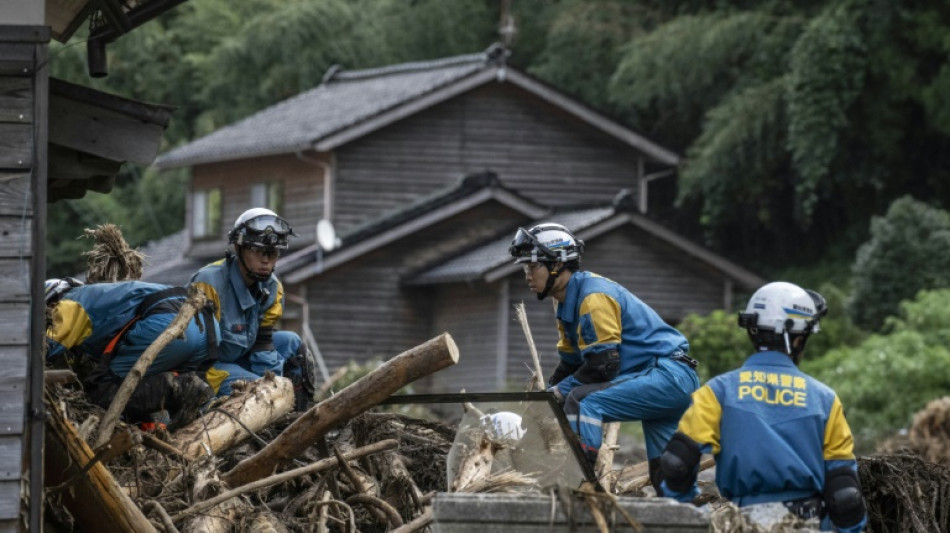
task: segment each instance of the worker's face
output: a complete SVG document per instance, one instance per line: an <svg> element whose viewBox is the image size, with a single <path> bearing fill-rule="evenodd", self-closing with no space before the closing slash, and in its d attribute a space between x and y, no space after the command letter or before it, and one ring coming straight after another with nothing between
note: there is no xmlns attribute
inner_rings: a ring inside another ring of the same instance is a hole
<svg viewBox="0 0 950 533"><path fill-rule="evenodd" d="M243 264L249 272L263 276L269 276L275 269L280 252L276 249L266 249L242 246L239 251L242 254Z"/></svg>
<svg viewBox="0 0 950 533"><path fill-rule="evenodd" d="M523 263L522 265L528 287L533 291L531 292L539 293L543 291L550 273L546 265L542 263Z"/></svg>

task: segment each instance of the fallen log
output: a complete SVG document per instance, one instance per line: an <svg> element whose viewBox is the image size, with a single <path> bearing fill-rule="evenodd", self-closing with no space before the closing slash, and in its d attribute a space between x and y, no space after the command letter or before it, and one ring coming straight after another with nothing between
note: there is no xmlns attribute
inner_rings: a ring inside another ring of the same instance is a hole
<svg viewBox="0 0 950 533"><path fill-rule="evenodd" d="M93 460L95 454L62 412L56 402L47 393L45 401L49 416L47 424L45 451L45 485L54 486L71 482L60 491L56 491L56 495L75 520L78 527L83 531L144 532L156 532L155 528L135 504L121 489L109 470L100 462Z"/></svg>
<svg viewBox="0 0 950 533"><path fill-rule="evenodd" d="M171 445L181 451L186 459L193 460L209 451L214 456L250 437L249 431L256 432L268 426L291 411L294 405L294 392L291 380L268 373L263 377L249 384L243 392L234 394L214 410L204 414L199 418L171 434Z"/></svg>
<svg viewBox="0 0 950 533"><path fill-rule="evenodd" d="M381 402L406 385L458 362L458 349L452 337L446 332L422 344L399 354L333 396L322 401L302 415L258 453L242 461L224 475L223 480L234 488L270 475L281 464L298 456L334 427L347 421Z"/></svg>

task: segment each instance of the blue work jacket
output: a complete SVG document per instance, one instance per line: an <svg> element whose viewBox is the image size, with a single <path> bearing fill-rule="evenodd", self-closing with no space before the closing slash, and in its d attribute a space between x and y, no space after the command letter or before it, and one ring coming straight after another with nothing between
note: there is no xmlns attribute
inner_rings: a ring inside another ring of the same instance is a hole
<svg viewBox="0 0 950 533"><path fill-rule="evenodd" d="M273 273L266 282L256 282L256 297L245 283L240 272L239 261L222 259L203 267L192 277L192 281L214 304L221 331L221 340L218 353L219 361L234 362L249 354L256 341L261 328L273 328L282 316L284 300L283 286Z"/></svg>
<svg viewBox="0 0 950 533"><path fill-rule="evenodd" d="M635 372L655 362L656 358L669 356L678 352L687 353L689 349L688 341L680 332L668 324L651 308L622 286L607 278L588 272L577 272L572 274L567 286L564 301L559 303L556 312L559 332L558 353L562 360L575 367L582 365L587 355L607 350L617 350L620 357L620 374Z"/></svg>

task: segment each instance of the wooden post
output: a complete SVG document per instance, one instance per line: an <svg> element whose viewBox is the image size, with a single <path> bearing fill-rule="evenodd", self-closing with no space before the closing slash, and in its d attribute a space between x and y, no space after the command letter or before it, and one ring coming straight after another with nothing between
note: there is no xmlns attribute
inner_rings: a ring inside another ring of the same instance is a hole
<svg viewBox="0 0 950 533"><path fill-rule="evenodd" d="M121 489L109 470L99 461L90 464L95 455L93 451L79 435L76 429L60 410L56 401L47 395L45 404L50 415L48 420L45 451L46 474L45 485L50 487L69 482L60 492L60 498L75 520L78 527L84 531L103 531L137 533L156 532L154 527L130 498Z"/></svg>
<svg viewBox="0 0 950 533"><path fill-rule="evenodd" d="M458 362L459 354L455 342L447 332L394 357L335 395L319 403L302 415L266 446L256 454L242 461L222 477L230 487L236 487L258 480L271 474L280 464L298 456L335 426L349 420L381 402L406 385Z"/></svg>

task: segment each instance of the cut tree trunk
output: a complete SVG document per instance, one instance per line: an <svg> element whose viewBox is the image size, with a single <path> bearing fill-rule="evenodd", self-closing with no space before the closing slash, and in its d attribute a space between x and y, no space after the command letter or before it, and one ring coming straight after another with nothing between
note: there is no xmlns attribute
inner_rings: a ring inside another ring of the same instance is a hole
<svg viewBox="0 0 950 533"><path fill-rule="evenodd" d="M248 429L255 433L281 418L293 409L294 401L293 383L289 379L268 374L260 379L250 383L244 392L233 395L214 411L208 412L171 435L171 445L182 451L185 458L192 460L207 453L206 446L212 455L216 455L243 441L250 436Z"/></svg>
<svg viewBox="0 0 950 533"><path fill-rule="evenodd" d="M76 521L76 525L83 531L142 532L155 532L155 528L135 504L121 489L109 470L99 461L89 465L95 454L59 408L56 401L46 394L46 407L49 412L46 435L45 456L45 484L52 493L47 497L57 496ZM69 485L55 491L55 487L68 481Z"/></svg>
<svg viewBox="0 0 950 533"><path fill-rule="evenodd" d="M459 353L455 342L447 332L422 344L399 354L335 395L320 402L302 415L258 453L242 461L223 476L224 481L234 488L270 475L279 465L300 455L331 429L375 406L406 385L458 362Z"/></svg>

